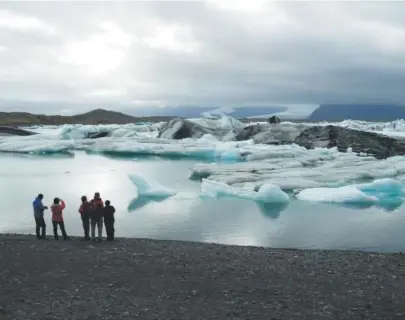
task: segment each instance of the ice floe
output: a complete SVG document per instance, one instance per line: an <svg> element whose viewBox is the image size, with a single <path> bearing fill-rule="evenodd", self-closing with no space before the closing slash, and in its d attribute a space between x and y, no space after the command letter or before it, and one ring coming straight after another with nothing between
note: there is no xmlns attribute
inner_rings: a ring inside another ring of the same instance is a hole
<svg viewBox="0 0 405 320"><path fill-rule="evenodd" d="M172 189L162 185L156 181L155 181L150 178L146 178L140 175L134 174L129 174L129 178L134 185L136 186L139 198L143 197L154 198L166 198L174 196L177 192Z"/></svg>
<svg viewBox="0 0 405 320"><path fill-rule="evenodd" d="M272 184L268 184L262 185L256 192L253 187L254 186L245 185L244 188L238 188L230 186L226 184L214 181L203 179L201 186L201 196L204 197L214 198L227 197L233 197L237 198L250 200L267 203L289 203L289 196L284 192L276 185Z"/></svg>
<svg viewBox="0 0 405 320"><path fill-rule="evenodd" d="M402 203L405 195L405 185L396 180L386 178L384 179L378 179L370 183L356 184L333 188L311 188L305 189L296 194L296 199L315 202L347 203L350 204L370 204L383 205L389 203Z"/></svg>

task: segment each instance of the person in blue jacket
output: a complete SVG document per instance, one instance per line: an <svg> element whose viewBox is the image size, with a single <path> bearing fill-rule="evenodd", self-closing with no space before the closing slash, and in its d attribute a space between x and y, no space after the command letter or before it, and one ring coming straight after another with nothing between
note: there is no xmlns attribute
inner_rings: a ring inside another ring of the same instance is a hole
<svg viewBox="0 0 405 320"><path fill-rule="evenodd" d="M46 239L46 226L44 218L44 211L48 209L48 207L43 205L42 201L44 196L42 195L44 194L39 194L35 200L33 202L33 206L34 216L36 224L36 235L39 240L42 239Z"/></svg>

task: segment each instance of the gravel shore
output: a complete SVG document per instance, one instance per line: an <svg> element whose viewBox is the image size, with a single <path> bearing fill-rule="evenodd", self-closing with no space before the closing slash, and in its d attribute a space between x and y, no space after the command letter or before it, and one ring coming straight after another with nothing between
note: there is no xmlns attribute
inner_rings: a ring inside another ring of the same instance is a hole
<svg viewBox="0 0 405 320"><path fill-rule="evenodd" d="M118 239L114 242L91 243L75 239L69 241L39 240L32 236L14 235L0 235L0 319L70 319L155 319L176 320L217 319L264 320L274 319L299 320L338 319L346 320L357 319L405 319L405 255L336 251L283 250L184 242L131 239Z"/></svg>

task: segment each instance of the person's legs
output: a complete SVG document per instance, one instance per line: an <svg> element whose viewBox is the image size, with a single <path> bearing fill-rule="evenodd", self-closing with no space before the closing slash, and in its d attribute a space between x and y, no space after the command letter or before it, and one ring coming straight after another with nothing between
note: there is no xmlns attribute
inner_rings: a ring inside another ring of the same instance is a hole
<svg viewBox="0 0 405 320"><path fill-rule="evenodd" d="M98 235L98 240L101 241L102 237L103 220L104 219L99 219L98 223L97 221Z"/></svg>
<svg viewBox="0 0 405 320"><path fill-rule="evenodd" d="M68 238L67 234L66 233L65 226L63 221L62 221L58 223L60 227L62 234L65 240L69 239Z"/></svg>
<svg viewBox="0 0 405 320"><path fill-rule="evenodd" d="M107 240L109 240L110 236L109 221L107 218L104 218L104 224L106 232Z"/></svg>
<svg viewBox="0 0 405 320"><path fill-rule="evenodd" d="M111 234L111 237L110 238L112 242L114 239L115 228L114 230L115 219L113 218L112 218L110 226L111 228L111 232L110 230Z"/></svg>
<svg viewBox="0 0 405 320"><path fill-rule="evenodd" d="M82 217L84 231L84 235L86 240L90 239L89 234L90 223L89 216L85 214L83 214Z"/></svg>
<svg viewBox="0 0 405 320"><path fill-rule="evenodd" d="M40 232L41 227L41 223L40 218L35 218L36 228L36 235L38 239L41 239Z"/></svg>
<svg viewBox="0 0 405 320"><path fill-rule="evenodd" d="M42 227L41 237L44 238L46 237L46 224L44 219L42 216L41 221L41 229Z"/></svg>
<svg viewBox="0 0 405 320"><path fill-rule="evenodd" d="M105 219L104 222L105 222L105 226L107 235L107 240L111 241L114 240L114 219Z"/></svg>
<svg viewBox="0 0 405 320"><path fill-rule="evenodd" d="M93 219L91 219L91 237L94 241L95 239L95 235L96 221Z"/></svg>
<svg viewBox="0 0 405 320"><path fill-rule="evenodd" d="M52 221L53 227L54 236L55 240L58 240L58 232L57 227L58 223L56 221Z"/></svg>

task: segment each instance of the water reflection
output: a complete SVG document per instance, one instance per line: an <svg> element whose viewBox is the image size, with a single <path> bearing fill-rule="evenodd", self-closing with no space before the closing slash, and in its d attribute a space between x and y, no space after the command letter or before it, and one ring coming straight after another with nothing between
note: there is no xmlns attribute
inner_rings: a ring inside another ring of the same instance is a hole
<svg viewBox="0 0 405 320"><path fill-rule="evenodd" d="M284 211L288 206L288 204L284 203L283 204L271 203L264 203L259 202L257 205L261 213L266 217L272 219L278 219L280 216L282 211Z"/></svg>
<svg viewBox="0 0 405 320"><path fill-rule="evenodd" d="M402 206L404 202L404 199L398 198L392 198L390 199L386 199L382 201L381 200L378 204L366 203L329 203L332 204L332 205L350 209L363 210L372 208L376 208L384 210L389 212L394 211Z"/></svg>
<svg viewBox="0 0 405 320"><path fill-rule="evenodd" d="M127 208L128 212L131 212L141 208L152 202L158 202L158 203L162 202L168 198L166 197L138 197L131 200Z"/></svg>

